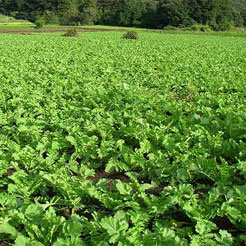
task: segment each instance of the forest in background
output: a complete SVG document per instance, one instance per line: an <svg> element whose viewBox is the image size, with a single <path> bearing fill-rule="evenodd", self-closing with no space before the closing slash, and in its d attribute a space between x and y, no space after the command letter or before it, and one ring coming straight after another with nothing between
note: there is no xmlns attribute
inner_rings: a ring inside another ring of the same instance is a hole
<svg viewBox="0 0 246 246"><path fill-rule="evenodd" d="M104 25L135 27L162 28L167 26L184 27L188 27L197 24L206 25L216 31L222 30L227 30L233 27L239 27L246 26L246 0L155 0L0 0L0 13L20 19L25 19L34 22L39 19L43 19L46 24L77 25L99 24Z"/></svg>

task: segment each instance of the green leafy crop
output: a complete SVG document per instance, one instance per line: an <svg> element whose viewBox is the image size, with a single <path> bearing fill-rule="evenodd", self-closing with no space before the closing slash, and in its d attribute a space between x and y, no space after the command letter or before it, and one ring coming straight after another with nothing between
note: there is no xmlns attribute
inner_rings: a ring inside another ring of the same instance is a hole
<svg viewBox="0 0 246 246"><path fill-rule="evenodd" d="M246 244L246 106L245 88L246 68L246 42L245 38L196 35L178 35L143 32L137 43L122 39L122 33L105 32L101 33L86 33L80 39L66 39L58 35L49 34L29 35L2 35L0 41L0 245L31 246L182 246L239 246Z"/></svg>

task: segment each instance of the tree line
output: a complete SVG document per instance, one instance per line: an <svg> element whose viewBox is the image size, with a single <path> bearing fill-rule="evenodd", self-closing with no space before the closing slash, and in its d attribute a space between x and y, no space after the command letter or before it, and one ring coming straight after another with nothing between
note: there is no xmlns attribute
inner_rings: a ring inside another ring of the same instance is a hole
<svg viewBox="0 0 246 246"><path fill-rule="evenodd" d="M26 19L33 22L38 19L43 18L47 24L75 25L96 24L119 26L132 26L137 27L160 28L167 26L184 27L188 27L196 24L207 25L214 30L226 30L234 26L246 26L246 0L0 0L0 12L6 15L10 15L16 18Z"/></svg>

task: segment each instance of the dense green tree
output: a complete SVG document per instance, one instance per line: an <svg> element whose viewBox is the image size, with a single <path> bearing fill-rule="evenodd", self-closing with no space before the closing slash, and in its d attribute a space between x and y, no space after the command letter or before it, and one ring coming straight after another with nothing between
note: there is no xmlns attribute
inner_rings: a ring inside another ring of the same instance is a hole
<svg viewBox="0 0 246 246"><path fill-rule="evenodd" d="M75 0L61 0L59 3L58 8L58 12L57 12L60 17L61 24L69 24L73 25L77 23L79 18L79 13L80 15L78 8L78 2Z"/></svg>
<svg viewBox="0 0 246 246"><path fill-rule="evenodd" d="M141 26L141 19L143 14L145 10L145 4L143 0L124 0L124 3L120 12L120 17L119 24L125 26Z"/></svg>
<svg viewBox="0 0 246 246"><path fill-rule="evenodd" d="M235 26L240 27L242 27L244 24L244 19L241 13L238 9L234 8L232 8L232 13L233 19Z"/></svg>
<svg viewBox="0 0 246 246"><path fill-rule="evenodd" d="M207 24L209 24L213 29L218 30L225 30L229 28L233 23L233 10L229 4L230 3L226 0L186 0L187 3L189 7L189 15L192 19L198 23L206 25ZM235 14L234 12L235 16L236 18L236 12Z"/></svg>
<svg viewBox="0 0 246 246"><path fill-rule="evenodd" d="M242 20L242 25L246 26L246 0L230 0L230 3L237 12L239 12L240 16ZM235 21L237 21L238 15L236 15L236 18L234 14Z"/></svg>
<svg viewBox="0 0 246 246"><path fill-rule="evenodd" d="M78 9L80 14L79 17L79 21L83 24L94 24L96 22L97 16L97 1L95 0L85 0L87 1L82 1L79 5Z"/></svg>
<svg viewBox="0 0 246 246"><path fill-rule="evenodd" d="M98 0L98 16L97 21L99 24L114 25L119 25L120 19L120 13L123 8L124 2L124 0Z"/></svg>
<svg viewBox="0 0 246 246"><path fill-rule="evenodd" d="M188 26L192 24L192 20L189 15L189 12L188 7L185 1L181 0L160 0L159 3L157 11L158 15L158 27L163 27L168 25L175 26Z"/></svg>
<svg viewBox="0 0 246 246"><path fill-rule="evenodd" d="M231 29L229 28L234 25L233 20L232 10L229 4L228 0L212 0L210 1L211 11L210 10L209 15L208 24L215 30L224 30Z"/></svg>
<svg viewBox="0 0 246 246"><path fill-rule="evenodd" d="M186 3L189 11L189 16L196 22L201 24L206 25L210 17L210 12L211 12L213 8L211 5L211 0L185 0Z"/></svg>
<svg viewBox="0 0 246 246"><path fill-rule="evenodd" d="M157 0L145 0L145 10L142 16L142 26L145 27L156 28L158 24L158 18L157 13L158 5L159 1Z"/></svg>
<svg viewBox="0 0 246 246"><path fill-rule="evenodd" d="M67 25L86 24L94 24L92 23L111 25L148 27L153 28L161 28L170 25L178 27L190 26L194 23L208 25L215 30L225 30L234 25L239 26L246 25L246 0L157 0L0 0L0 12L7 15L14 15L18 18L23 18L34 22L43 16L47 23L58 23Z"/></svg>
<svg viewBox="0 0 246 246"><path fill-rule="evenodd" d="M18 4L17 0L0 0L0 9L1 13L2 13L6 15L10 15L12 11L17 10L18 10L19 6L18 8Z"/></svg>

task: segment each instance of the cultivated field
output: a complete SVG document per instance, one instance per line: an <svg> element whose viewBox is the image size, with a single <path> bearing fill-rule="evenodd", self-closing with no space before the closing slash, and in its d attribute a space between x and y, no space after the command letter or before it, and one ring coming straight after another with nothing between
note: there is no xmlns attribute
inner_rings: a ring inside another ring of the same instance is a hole
<svg viewBox="0 0 246 246"><path fill-rule="evenodd" d="M32 35L0 34L0 246L35 246L189 246L239 246L246 244L246 90L246 38L141 32L139 40L126 40L121 38L122 32L81 33L79 38L66 38L57 33Z"/></svg>

